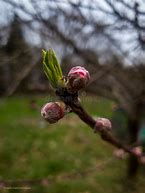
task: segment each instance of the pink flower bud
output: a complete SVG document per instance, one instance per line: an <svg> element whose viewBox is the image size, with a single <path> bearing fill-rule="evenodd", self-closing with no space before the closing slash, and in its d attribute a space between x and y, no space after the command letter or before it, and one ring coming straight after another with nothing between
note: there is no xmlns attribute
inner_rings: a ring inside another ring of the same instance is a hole
<svg viewBox="0 0 145 193"><path fill-rule="evenodd" d="M44 119L50 123L55 123L60 119L64 117L65 113L65 104L62 102L49 102L51 103L47 103L42 107L41 112L42 117L44 117Z"/></svg>
<svg viewBox="0 0 145 193"><path fill-rule="evenodd" d="M84 88L88 83L90 79L90 77L89 73L85 68L80 66L75 66L77 67L73 67L68 74L68 82L67 86L69 91L74 92L75 92L81 89L82 88Z"/></svg>
<svg viewBox="0 0 145 193"><path fill-rule="evenodd" d="M132 149L133 153L137 156L141 156L142 154L142 147L140 146L136 147L135 147Z"/></svg>
<svg viewBox="0 0 145 193"><path fill-rule="evenodd" d="M106 130L110 131L112 129L112 125L109 119L103 118L97 118L95 127L95 131L100 130L101 131Z"/></svg>

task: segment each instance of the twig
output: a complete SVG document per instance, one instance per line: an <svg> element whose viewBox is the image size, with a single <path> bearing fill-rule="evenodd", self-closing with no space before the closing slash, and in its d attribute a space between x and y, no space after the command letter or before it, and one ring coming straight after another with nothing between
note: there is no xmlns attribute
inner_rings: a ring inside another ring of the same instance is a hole
<svg viewBox="0 0 145 193"><path fill-rule="evenodd" d="M110 130L106 129L100 129L100 127L97 128L96 125L96 121L92 116L87 113L81 105L80 101L78 99L78 95L77 93L73 94L68 93L67 90L63 89L64 90L58 90L57 89L56 94L65 104L70 106L73 112L79 116L79 118L91 128L95 131L94 132L99 134L103 140L109 143L118 148L120 148L124 150L124 151L133 155L136 157L140 158L143 155L136 155L136 154L132 149L132 147L129 147L123 144L119 141L111 134Z"/></svg>

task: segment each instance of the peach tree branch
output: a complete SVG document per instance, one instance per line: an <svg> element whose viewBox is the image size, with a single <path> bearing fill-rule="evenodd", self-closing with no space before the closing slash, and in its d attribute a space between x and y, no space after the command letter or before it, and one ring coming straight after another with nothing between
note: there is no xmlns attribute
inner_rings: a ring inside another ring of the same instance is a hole
<svg viewBox="0 0 145 193"><path fill-rule="evenodd" d="M83 67L79 66L73 67L68 74L67 77L64 77L59 63L55 54L53 50L48 50L50 51L43 51L43 65L44 71L46 75L50 82L51 86L55 89L55 94L59 97L59 101L55 102L51 102L47 103L42 107L41 114L47 122L51 123L55 123L61 119L69 112L73 112L78 115L79 118L91 128L92 128L94 132L99 134L103 140L107 142L120 149L123 149L124 151L133 155L136 157L140 158L143 156L142 153L137 153L134 149L133 147L129 147L123 144L119 141L113 136L111 131L112 129L111 121L105 118L97 118L96 120L89 114L88 114L82 106L79 99L78 92L79 90L83 88L88 84L90 80L90 76L88 71Z"/></svg>

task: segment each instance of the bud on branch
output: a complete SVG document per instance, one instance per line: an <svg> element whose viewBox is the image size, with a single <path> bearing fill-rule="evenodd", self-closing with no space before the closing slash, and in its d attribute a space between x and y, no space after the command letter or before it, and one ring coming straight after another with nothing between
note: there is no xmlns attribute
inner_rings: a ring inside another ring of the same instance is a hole
<svg viewBox="0 0 145 193"><path fill-rule="evenodd" d="M43 116L45 120L50 123L55 123L59 120L64 117L65 113L65 104L62 102L49 102L51 103L47 103L42 107L41 112L42 118Z"/></svg>
<svg viewBox="0 0 145 193"><path fill-rule="evenodd" d="M68 91L74 93L72 92L76 92L83 88L89 83L90 77L89 73L84 67L78 66L77 67L73 67L68 74L67 81L67 87Z"/></svg>
<svg viewBox="0 0 145 193"><path fill-rule="evenodd" d="M97 118L94 130L96 132L98 130L102 131L105 130L111 131L112 127L112 125L110 121L108 119L104 118Z"/></svg>

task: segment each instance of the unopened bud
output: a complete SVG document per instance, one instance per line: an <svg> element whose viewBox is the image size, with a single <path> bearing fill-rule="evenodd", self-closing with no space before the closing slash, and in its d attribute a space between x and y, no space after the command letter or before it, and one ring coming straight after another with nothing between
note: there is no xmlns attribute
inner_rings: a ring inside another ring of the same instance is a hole
<svg viewBox="0 0 145 193"><path fill-rule="evenodd" d="M114 149L113 155L118 159L124 159L126 155L126 152L122 149L116 149L115 151Z"/></svg>
<svg viewBox="0 0 145 193"><path fill-rule="evenodd" d="M55 123L59 120L64 117L65 113L65 104L62 102L49 102L51 103L47 103L42 107L41 112L42 117L44 117L44 119L50 123Z"/></svg>
<svg viewBox="0 0 145 193"><path fill-rule="evenodd" d="M112 125L109 119L103 118L97 118L95 128L94 127L95 131L100 130L101 131L106 130L107 131L111 131L112 127Z"/></svg>
<svg viewBox="0 0 145 193"><path fill-rule="evenodd" d="M132 150L133 153L137 156L141 156L142 154L142 147L140 146L136 147L135 146Z"/></svg>
<svg viewBox="0 0 145 193"><path fill-rule="evenodd" d="M88 83L90 79L90 75L88 71L83 67L79 66L75 66L77 67L73 67L68 74L67 81L68 79L68 83L67 85L68 91L72 92L76 92L81 89L85 87Z"/></svg>

